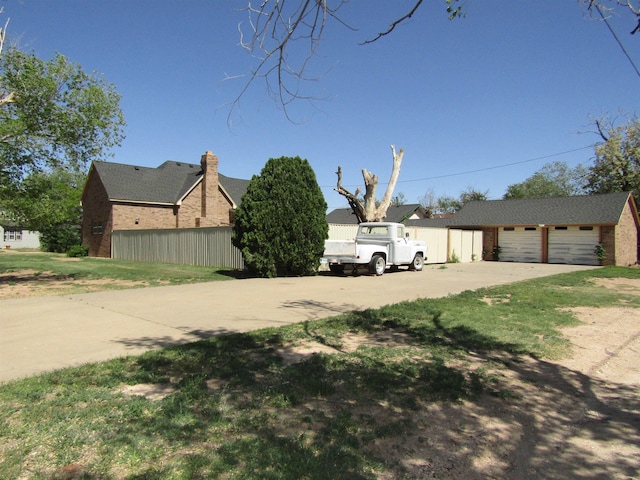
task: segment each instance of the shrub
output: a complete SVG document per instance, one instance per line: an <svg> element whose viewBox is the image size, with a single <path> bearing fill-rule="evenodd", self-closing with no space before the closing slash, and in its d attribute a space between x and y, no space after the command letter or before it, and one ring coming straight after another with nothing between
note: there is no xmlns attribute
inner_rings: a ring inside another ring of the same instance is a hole
<svg viewBox="0 0 640 480"><path fill-rule="evenodd" d="M81 245L73 245L68 249L67 254L68 257L84 257L88 256L88 247Z"/></svg>
<svg viewBox="0 0 640 480"><path fill-rule="evenodd" d="M328 225L326 219L327 204L317 183L315 174L308 161L297 157L282 157L275 159L269 159L260 175L252 178L236 212L234 229L233 244L241 250L246 267L251 273L263 277L269 277L293 275L307 275L317 272L324 248L324 242L328 236Z"/></svg>

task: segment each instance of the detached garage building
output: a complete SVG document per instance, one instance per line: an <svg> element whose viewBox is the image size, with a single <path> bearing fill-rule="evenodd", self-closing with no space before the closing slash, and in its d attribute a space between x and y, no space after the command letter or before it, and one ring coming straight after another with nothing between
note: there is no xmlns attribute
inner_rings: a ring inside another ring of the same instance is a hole
<svg viewBox="0 0 640 480"><path fill-rule="evenodd" d="M492 252L499 246L499 261L599 265L599 260L595 253L596 245L602 245L606 256L602 265L632 265L638 263L638 241L640 225L637 207L632 195L627 192L585 196L482 201L470 202L448 224L449 228L482 229L484 257L488 260L494 259Z"/></svg>

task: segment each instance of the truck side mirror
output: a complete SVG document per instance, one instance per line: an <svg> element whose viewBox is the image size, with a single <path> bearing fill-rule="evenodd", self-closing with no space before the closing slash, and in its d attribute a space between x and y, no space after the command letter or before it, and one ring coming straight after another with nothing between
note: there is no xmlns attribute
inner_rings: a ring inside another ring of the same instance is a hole
<svg viewBox="0 0 640 480"><path fill-rule="evenodd" d="M405 235L406 238L409 238L410 234L409 232L406 232Z"/></svg>

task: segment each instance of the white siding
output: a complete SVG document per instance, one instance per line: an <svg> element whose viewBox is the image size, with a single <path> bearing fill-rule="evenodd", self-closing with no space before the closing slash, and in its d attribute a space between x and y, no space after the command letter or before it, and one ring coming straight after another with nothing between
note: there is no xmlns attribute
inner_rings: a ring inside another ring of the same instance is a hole
<svg viewBox="0 0 640 480"><path fill-rule="evenodd" d="M21 248L30 249L40 249L40 233L35 231L23 230L16 230L15 228L7 227L6 228L0 227L0 239L2 239L2 243L0 244L0 248L8 248L17 249Z"/></svg>
<svg viewBox="0 0 640 480"><path fill-rule="evenodd" d="M598 265L598 260L594 252L595 248L599 241L599 227L587 227L569 226L567 227L550 227L548 235L548 263L555 263L577 264L588 265Z"/></svg>
<svg viewBox="0 0 640 480"><path fill-rule="evenodd" d="M521 262L540 263L542 260L542 229L535 227L515 227L512 229L499 228L498 243L501 249L499 261Z"/></svg>

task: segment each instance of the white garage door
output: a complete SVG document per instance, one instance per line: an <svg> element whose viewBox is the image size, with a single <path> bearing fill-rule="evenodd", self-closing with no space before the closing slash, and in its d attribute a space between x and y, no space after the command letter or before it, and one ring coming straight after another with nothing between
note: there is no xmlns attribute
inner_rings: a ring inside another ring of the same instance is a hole
<svg viewBox="0 0 640 480"><path fill-rule="evenodd" d="M499 229L498 239L498 243L501 249L499 260L501 261L540 263L542 259L542 233L540 228L534 227L504 227Z"/></svg>
<svg viewBox="0 0 640 480"><path fill-rule="evenodd" d="M594 251L596 246L599 242L599 231L598 227L587 227L570 226L566 227L550 227L548 235L548 263L557 263L591 265L598 265L598 261Z"/></svg>

